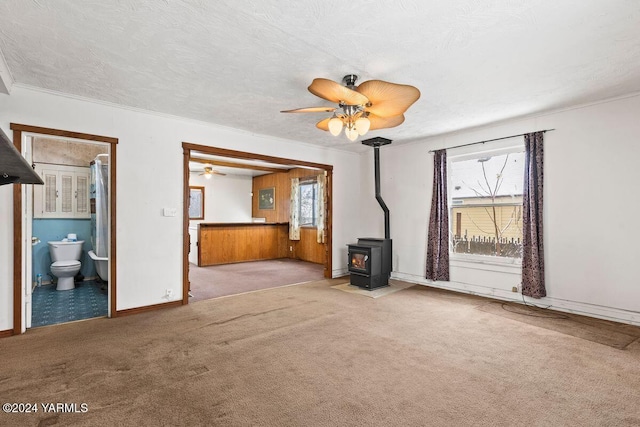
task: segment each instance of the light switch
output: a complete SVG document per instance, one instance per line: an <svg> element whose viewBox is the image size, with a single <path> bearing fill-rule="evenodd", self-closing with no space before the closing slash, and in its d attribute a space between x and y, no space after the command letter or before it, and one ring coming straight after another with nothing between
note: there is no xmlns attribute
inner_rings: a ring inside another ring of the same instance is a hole
<svg viewBox="0 0 640 427"><path fill-rule="evenodd" d="M163 211L163 216L168 217L175 217L177 214L177 209L175 208L164 208Z"/></svg>

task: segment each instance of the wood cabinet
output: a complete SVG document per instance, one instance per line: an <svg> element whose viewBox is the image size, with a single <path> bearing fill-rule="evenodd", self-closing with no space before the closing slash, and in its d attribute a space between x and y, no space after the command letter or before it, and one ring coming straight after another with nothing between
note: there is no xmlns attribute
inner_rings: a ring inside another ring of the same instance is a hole
<svg viewBox="0 0 640 427"><path fill-rule="evenodd" d="M241 223L237 224L229 223L224 224L216 223L200 223L198 227L198 265L203 266L269 259L286 258L288 254L288 223Z"/></svg>
<svg viewBox="0 0 640 427"><path fill-rule="evenodd" d="M35 169L44 182L44 186L33 186L34 196L34 218L63 218L86 219L90 218L89 189L90 181L90 169L86 167L41 164L37 164Z"/></svg>

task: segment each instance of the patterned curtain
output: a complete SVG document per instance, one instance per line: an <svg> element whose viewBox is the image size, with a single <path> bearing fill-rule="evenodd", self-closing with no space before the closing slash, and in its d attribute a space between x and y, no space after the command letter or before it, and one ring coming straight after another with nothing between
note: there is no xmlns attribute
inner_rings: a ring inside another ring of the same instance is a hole
<svg viewBox="0 0 640 427"><path fill-rule="evenodd" d="M300 231L299 208L300 203L299 196L299 178L292 178L291 181L290 208L289 233L289 240L300 240Z"/></svg>
<svg viewBox="0 0 640 427"><path fill-rule="evenodd" d="M435 281L449 281L449 229L448 210L447 187L447 163L446 150L439 150L434 152L434 170L432 202L428 232L426 268L426 278Z"/></svg>
<svg viewBox="0 0 640 427"><path fill-rule="evenodd" d="M325 243L325 217L326 195L326 178L323 172L317 176L318 192L317 196L318 204L317 231L317 243Z"/></svg>
<svg viewBox="0 0 640 427"><path fill-rule="evenodd" d="M523 247L522 270L522 294L530 297L539 298L546 296L546 291L544 281L543 223L543 132L536 132L525 135L525 172L523 194Z"/></svg>

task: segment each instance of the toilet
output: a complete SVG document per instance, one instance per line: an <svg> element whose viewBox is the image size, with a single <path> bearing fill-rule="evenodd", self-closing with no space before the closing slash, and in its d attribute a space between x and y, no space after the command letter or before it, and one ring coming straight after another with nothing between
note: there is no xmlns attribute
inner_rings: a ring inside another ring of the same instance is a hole
<svg viewBox="0 0 640 427"><path fill-rule="evenodd" d="M51 272L58 280L56 290L60 291L65 290L70 290L75 288L74 277L80 270L81 266L80 258L82 253L82 246L85 241L48 241L49 251L53 262L50 267Z"/></svg>

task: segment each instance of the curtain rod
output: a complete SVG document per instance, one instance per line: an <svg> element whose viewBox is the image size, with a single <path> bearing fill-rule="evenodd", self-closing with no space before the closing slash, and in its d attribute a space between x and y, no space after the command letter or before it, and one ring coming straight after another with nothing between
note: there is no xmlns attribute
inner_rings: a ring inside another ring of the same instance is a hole
<svg viewBox="0 0 640 427"><path fill-rule="evenodd" d="M521 133L523 134L518 134L504 137L487 140L481 141L465 144L450 147L442 148L445 150L462 147L486 143L515 137L527 135L528 133ZM556 129L544 129L546 130L536 131L539 132L544 132L553 131ZM438 150L430 150L429 153L433 153L436 151L440 151ZM534 133L535 132L531 132L529 133Z"/></svg>

